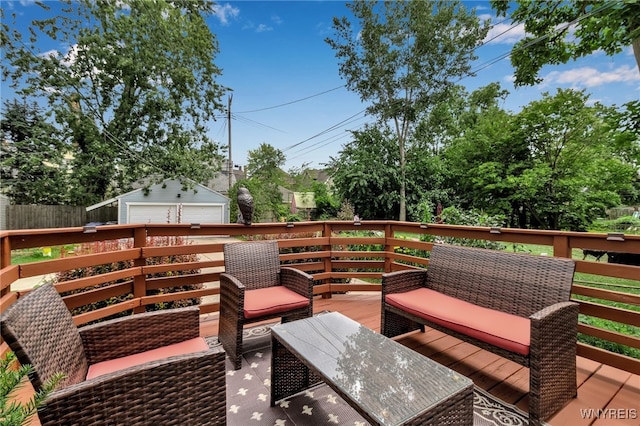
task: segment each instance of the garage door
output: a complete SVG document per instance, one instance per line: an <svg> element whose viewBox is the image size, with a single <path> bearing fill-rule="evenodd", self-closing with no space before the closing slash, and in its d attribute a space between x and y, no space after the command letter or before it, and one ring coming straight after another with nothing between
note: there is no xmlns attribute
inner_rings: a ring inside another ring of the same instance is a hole
<svg viewBox="0 0 640 426"><path fill-rule="evenodd" d="M183 204L182 206L181 223L200 223L205 224L212 223L219 224L223 223L223 205L201 205Z"/></svg>
<svg viewBox="0 0 640 426"><path fill-rule="evenodd" d="M178 204L150 204L146 203L142 204L132 204L128 204L128 218L127 223L133 224L138 223L177 223Z"/></svg>
<svg viewBox="0 0 640 426"><path fill-rule="evenodd" d="M138 203L128 203L128 223L207 223L213 223L217 224L224 223L224 206L221 204L160 204Z"/></svg>

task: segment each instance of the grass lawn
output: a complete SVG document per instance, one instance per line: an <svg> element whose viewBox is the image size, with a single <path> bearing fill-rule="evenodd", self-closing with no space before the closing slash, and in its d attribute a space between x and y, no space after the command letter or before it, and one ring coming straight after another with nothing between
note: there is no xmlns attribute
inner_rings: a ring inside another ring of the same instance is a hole
<svg viewBox="0 0 640 426"><path fill-rule="evenodd" d="M60 246L42 247L25 249L13 250L11 257L11 264L23 264L56 259L60 258L63 247L66 252L72 252L74 248L73 244L66 246Z"/></svg>

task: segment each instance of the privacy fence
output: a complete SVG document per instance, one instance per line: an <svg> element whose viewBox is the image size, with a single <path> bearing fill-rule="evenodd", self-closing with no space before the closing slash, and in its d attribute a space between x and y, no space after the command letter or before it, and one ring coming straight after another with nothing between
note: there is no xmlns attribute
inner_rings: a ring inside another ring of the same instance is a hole
<svg viewBox="0 0 640 426"><path fill-rule="evenodd" d="M105 223L111 221L117 220L117 207L105 207L87 212L84 206L46 205L4 205L4 223L0 224L0 230L13 230L30 229L75 227L82 226L91 222L98 222Z"/></svg>

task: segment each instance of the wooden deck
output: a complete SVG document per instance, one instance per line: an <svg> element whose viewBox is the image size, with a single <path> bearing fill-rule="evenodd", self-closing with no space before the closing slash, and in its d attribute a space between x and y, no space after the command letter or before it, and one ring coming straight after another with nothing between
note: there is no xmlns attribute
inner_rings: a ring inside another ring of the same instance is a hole
<svg viewBox="0 0 640 426"><path fill-rule="evenodd" d="M578 397L570 402L547 422L553 426L579 426L586 425L605 426L640 425L640 376L629 373L582 357L577 357ZM528 369L498 356L435 330L427 329L426 333L416 332L401 336L396 340L472 379L474 383L505 402L515 405L524 411L528 409ZM363 292L348 294L336 294L328 299L314 298L314 312L338 311L376 331L380 331L381 293ZM201 323L201 336L212 336L218 334L218 313L203 315ZM30 383L26 381L26 386L20 389L18 399L25 402L34 394ZM40 425L36 415L28 425L35 426Z"/></svg>
<svg viewBox="0 0 640 426"><path fill-rule="evenodd" d="M608 425L640 425L640 376L629 373L582 357L577 357L578 397L570 402L547 422L553 426ZM528 369L498 356L435 330L427 329L426 333L416 332L401 336L396 340L472 379L476 385L486 390L501 400L515 405L524 411L528 409ZM314 303L314 311L338 311L376 331L380 331L380 320L381 308L380 293L363 293L352 294L337 294L328 299L315 298ZM217 314L212 314L209 318L202 320L201 333L206 336L217 335Z"/></svg>

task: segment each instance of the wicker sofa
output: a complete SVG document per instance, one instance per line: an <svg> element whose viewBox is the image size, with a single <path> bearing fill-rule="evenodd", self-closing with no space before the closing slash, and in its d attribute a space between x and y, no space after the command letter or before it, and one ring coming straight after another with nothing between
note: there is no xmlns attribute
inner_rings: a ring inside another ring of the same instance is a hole
<svg viewBox="0 0 640 426"><path fill-rule="evenodd" d="M37 412L41 425L168 425L225 424L226 418L225 353L216 339L202 339L199 335L199 307L191 307L143 313L77 328L64 302L53 285L47 284L20 298L2 314L2 336L21 364L30 364L35 372L29 376L36 392L57 372L65 376Z"/></svg>
<svg viewBox="0 0 640 426"><path fill-rule="evenodd" d="M576 263L572 260L445 245L433 245L427 270L406 270L384 274L382 284L382 315L381 332L389 338L417 329L424 331L424 325L440 330L530 368L529 409L529 424L534 426L549 417L577 394L576 377L576 349L578 304L569 300Z"/></svg>

